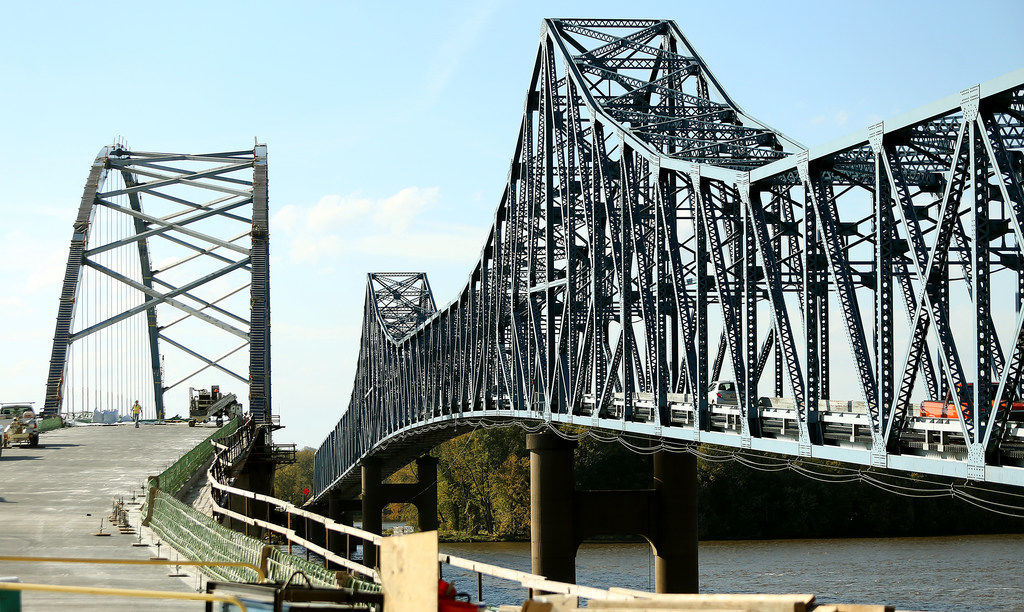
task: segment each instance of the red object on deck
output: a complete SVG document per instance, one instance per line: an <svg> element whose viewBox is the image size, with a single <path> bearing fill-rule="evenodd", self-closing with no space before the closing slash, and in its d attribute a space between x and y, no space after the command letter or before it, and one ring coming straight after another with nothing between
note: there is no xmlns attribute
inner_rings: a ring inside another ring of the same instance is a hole
<svg viewBox="0 0 1024 612"><path fill-rule="evenodd" d="M438 587L438 598L439 596L438 608L439 612L477 612L480 608L478 605L453 599L457 594L453 585L443 580L439 580Z"/></svg>
<svg viewBox="0 0 1024 612"><path fill-rule="evenodd" d="M955 404L932 400L926 400L922 402L919 416L923 417L938 418L957 418L957 408Z"/></svg>

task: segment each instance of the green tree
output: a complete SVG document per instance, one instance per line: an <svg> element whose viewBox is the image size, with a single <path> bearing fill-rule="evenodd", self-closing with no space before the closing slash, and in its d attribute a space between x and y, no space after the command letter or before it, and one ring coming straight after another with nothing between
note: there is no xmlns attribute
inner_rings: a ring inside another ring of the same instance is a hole
<svg viewBox="0 0 1024 612"><path fill-rule="evenodd" d="M861 482L829 483L811 479L789 470L767 471L789 458L765 455L762 469L753 469L735 461L697 460L699 538L704 539L742 539L933 535L1024 531L1024 521L976 509L961 501L948 498L911 499L883 491ZM432 451L438 458L438 506L441 536L450 539L484 539L519 540L530 538L529 460L523 431L517 427L499 429L479 429L442 443ZM575 452L576 487L580 489L635 489L652 487L652 457L635 453L616 442L602 442L583 436ZM848 478L849 469L832 462L807 460L816 472ZM414 467L410 464L391 477L398 482L415 482ZM395 508L393 516L413 523L416 511L411 507ZM699 454L707 456L719 451L701 446Z"/></svg>
<svg viewBox="0 0 1024 612"><path fill-rule="evenodd" d="M306 447L296 452L296 463L276 468L274 479L275 497L300 506L306 500L301 491L306 488L313 489L313 469L314 449Z"/></svg>

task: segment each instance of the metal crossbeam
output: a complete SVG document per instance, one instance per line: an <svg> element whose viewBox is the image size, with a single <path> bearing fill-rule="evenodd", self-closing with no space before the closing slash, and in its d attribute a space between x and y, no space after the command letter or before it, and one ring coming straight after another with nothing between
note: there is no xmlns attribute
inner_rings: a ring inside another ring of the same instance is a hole
<svg viewBox="0 0 1024 612"><path fill-rule="evenodd" d="M139 359L147 362L157 417L164 418L163 393L212 368L225 372L249 389L250 405L259 420L269 420L269 266L268 253L266 147L260 144L253 150L194 155L132 151L121 145L104 148L95 160L79 206L62 290L46 391L45 415L73 409L65 405L68 392L84 396L83 385L90 385L86 408L125 408L102 404L124 392L109 385L133 384ZM166 388L162 346L172 346L203 364ZM213 281L243 275L246 280L236 289L208 296ZM250 354L249 375L237 373L227 360L247 347ZM174 340L163 332L187 320L199 321L205 331L199 337L182 327ZM146 343L136 343L126 323L144 313ZM184 313L161 327L157 321L165 306ZM249 288L248 306L230 298ZM102 381L92 373L117 370L118 374ZM88 379L71 390L69 380L77 375ZM240 346L235 339L223 350L215 345L231 337L243 340ZM146 355L130 354L140 344ZM89 363L70 363L72 355ZM249 236L251 248L238 243ZM163 262L157 271L153 257Z"/></svg>
<svg viewBox="0 0 1024 612"><path fill-rule="evenodd" d="M476 422L517 420L592 427L668 443L706 443L1024 487L1024 411L1011 410L1024 391L1024 70L851 135L833 146L809 150L750 116L731 99L673 21L547 19L544 24L511 168L491 233L467 284L451 303L437 310L423 274L379 274L368 279L358 370L349 406L315 457L315 494L356 486L360 459L373 454L400 465L414 449ZM731 377L739 398L731 405L707 396L714 379ZM948 395L953 408L944 419L922 411L921 402ZM838 397L838 377L856 382L860 395ZM722 332L720 358L709 355L709 329ZM968 314L952 322L953 300L970 303ZM845 330L846 346L830 341L835 326ZM902 359L895 352L903 334L908 348ZM901 307L908 321L902 328L894 318Z"/></svg>

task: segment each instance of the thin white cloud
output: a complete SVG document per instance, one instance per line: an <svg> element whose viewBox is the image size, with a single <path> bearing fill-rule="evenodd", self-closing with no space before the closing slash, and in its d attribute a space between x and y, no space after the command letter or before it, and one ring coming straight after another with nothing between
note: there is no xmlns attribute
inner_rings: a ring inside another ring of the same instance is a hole
<svg viewBox="0 0 1024 612"><path fill-rule="evenodd" d="M320 232L341 229L353 220L365 215L372 206L372 202L363 198L343 197L335 195L323 196L309 212L306 217L306 227L308 231Z"/></svg>
<svg viewBox="0 0 1024 612"><path fill-rule="evenodd" d="M355 243L352 247L362 253L379 256L384 255L413 258L424 258L457 262L472 260L481 250L483 236L479 228L456 226L446 226L434 231L428 231L416 233L367 236Z"/></svg>
<svg viewBox="0 0 1024 612"><path fill-rule="evenodd" d="M335 258L341 255L343 249L341 239L336 235L307 235L294 236L290 243L290 260L295 263L316 263L324 258Z"/></svg>
<svg viewBox="0 0 1024 612"><path fill-rule="evenodd" d="M392 233L402 233L407 230L410 222L421 212L426 208L436 203L439 193L439 187L431 187L423 189L416 187L408 187L391 196L380 201L374 212L374 221L379 225L386 226Z"/></svg>
<svg viewBox="0 0 1024 612"><path fill-rule="evenodd" d="M7 284L5 293L19 295L32 294L59 284L63 277L67 262L67 244L56 239L30 239L18 230L0 237L0 271L12 273L15 277L13 284Z"/></svg>
<svg viewBox="0 0 1024 612"><path fill-rule="evenodd" d="M475 43L481 32L496 10L499 3L495 0L475 4L475 10L471 10L467 18L461 22L455 32L445 38L436 51L426 72L426 83L423 103L427 106L432 105L454 76L462 59Z"/></svg>
<svg viewBox="0 0 1024 612"><path fill-rule="evenodd" d="M440 200L439 187L405 187L392 195L377 200L354 196L327 195L310 207L290 205L283 208L272 219L272 230L283 234L288 245L288 259L294 263L315 264L340 259L345 253L454 261L469 261L480 251L483 233L481 229L457 224L435 223L424 217Z"/></svg>
<svg viewBox="0 0 1024 612"><path fill-rule="evenodd" d="M328 341L335 342L341 340L358 339L360 328L358 324L354 325L317 326L313 325L299 325L283 322L274 324L274 336L280 340L319 341Z"/></svg>

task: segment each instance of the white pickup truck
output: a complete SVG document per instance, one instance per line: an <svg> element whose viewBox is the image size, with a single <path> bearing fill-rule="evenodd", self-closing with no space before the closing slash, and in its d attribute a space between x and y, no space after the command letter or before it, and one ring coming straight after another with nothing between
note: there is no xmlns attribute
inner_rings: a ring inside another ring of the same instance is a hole
<svg viewBox="0 0 1024 612"><path fill-rule="evenodd" d="M10 446L16 442L29 447L37 447L39 443L38 425L34 411L31 404L19 403L15 404L0 404L0 446Z"/></svg>

